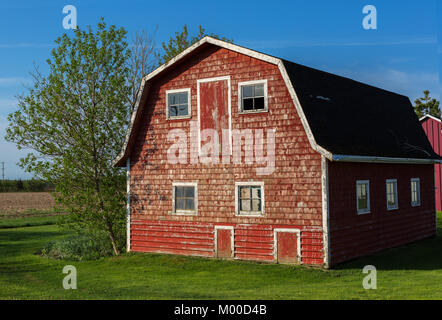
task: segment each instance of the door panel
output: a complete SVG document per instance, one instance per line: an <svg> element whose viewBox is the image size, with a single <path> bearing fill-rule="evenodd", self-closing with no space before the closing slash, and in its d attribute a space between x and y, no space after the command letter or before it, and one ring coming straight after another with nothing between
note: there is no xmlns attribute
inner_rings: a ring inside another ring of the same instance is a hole
<svg viewBox="0 0 442 320"><path fill-rule="evenodd" d="M230 229L216 229L217 237L216 249L216 253L218 258L232 258L232 249L233 251L232 244L232 232L234 232Z"/></svg>
<svg viewBox="0 0 442 320"><path fill-rule="evenodd" d="M222 131L230 128L229 124L230 120L229 109L229 96L228 92L229 88L228 84L228 80L221 80L217 81L203 82L199 83L200 105L200 113L199 117L200 125L200 130L211 129L215 130L218 134L218 140L220 145L219 150L220 154L222 153L223 149L220 144L225 144L226 148L225 151L230 151L230 141L223 141ZM200 140L201 146L209 142L208 141L204 142Z"/></svg>
<svg viewBox="0 0 442 320"><path fill-rule="evenodd" d="M277 232L277 259L278 263L287 264L298 264L298 234L294 232Z"/></svg>

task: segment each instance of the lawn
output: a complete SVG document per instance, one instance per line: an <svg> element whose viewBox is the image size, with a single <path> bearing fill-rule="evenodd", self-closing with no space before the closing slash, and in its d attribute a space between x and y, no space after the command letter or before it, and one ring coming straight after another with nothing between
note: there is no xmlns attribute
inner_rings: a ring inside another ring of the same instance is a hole
<svg viewBox="0 0 442 320"><path fill-rule="evenodd" d="M95 261L62 261L45 258L36 254L47 242L65 236L55 225L38 226L19 228L0 229L0 299L442 299L442 213L438 214L438 236L400 248L388 250L376 255L344 264L333 270L328 271L300 266L291 266L198 258L152 254L127 254L117 257L105 258ZM61 271L65 265L74 265L77 270L78 290L65 290L62 286L62 281L65 275ZM369 264L377 266L377 290L365 290L362 286L362 280L366 275L362 273L362 268Z"/></svg>

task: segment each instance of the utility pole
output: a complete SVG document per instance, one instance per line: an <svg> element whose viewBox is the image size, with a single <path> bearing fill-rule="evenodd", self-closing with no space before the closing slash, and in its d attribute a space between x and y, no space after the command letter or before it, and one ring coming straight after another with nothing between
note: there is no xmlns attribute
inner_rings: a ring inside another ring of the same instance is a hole
<svg viewBox="0 0 442 320"><path fill-rule="evenodd" d="M5 179L4 168L5 170L4 166L5 162L1 162L2 166L2 178L3 182Z"/></svg>

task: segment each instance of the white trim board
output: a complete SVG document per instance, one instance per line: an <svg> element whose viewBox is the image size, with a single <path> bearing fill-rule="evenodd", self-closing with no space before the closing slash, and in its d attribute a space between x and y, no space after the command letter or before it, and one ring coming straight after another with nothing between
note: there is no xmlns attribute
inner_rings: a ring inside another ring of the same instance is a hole
<svg viewBox="0 0 442 320"><path fill-rule="evenodd" d="M232 226L221 226L219 225L214 227L214 233L215 257L218 258L218 245L217 240L218 242L217 234L217 230L230 230L231 232L231 258L234 258L235 256L234 236L234 227Z"/></svg>
<svg viewBox="0 0 442 320"><path fill-rule="evenodd" d="M297 233L297 253L298 263L302 265L301 248L301 233L300 229L290 228L276 228L272 231L274 231L274 247L273 252L274 260L277 261L277 253L278 255L277 248L277 233Z"/></svg>
<svg viewBox="0 0 442 320"><path fill-rule="evenodd" d="M130 196L130 158L128 158L126 162L126 176L127 192L127 196L126 217L126 229L127 227L126 238L127 236L126 243L127 241L126 248L127 252L130 252L131 248L131 217Z"/></svg>

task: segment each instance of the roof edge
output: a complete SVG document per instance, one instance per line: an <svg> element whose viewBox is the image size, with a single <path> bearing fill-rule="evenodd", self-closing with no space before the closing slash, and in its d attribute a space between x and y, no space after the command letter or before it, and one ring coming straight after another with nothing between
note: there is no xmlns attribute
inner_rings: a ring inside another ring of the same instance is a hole
<svg viewBox="0 0 442 320"><path fill-rule="evenodd" d="M423 117L419 118L419 121L422 121L428 118L430 118L436 121L441 122L442 122L441 119L439 119L429 114L425 115Z"/></svg>
<svg viewBox="0 0 442 320"><path fill-rule="evenodd" d="M394 163L398 164L402 163L415 164L427 164L442 163L442 159L432 159L406 158L381 157L373 156L368 156L346 155L342 155L332 154L332 161L341 162L353 162L376 163Z"/></svg>

